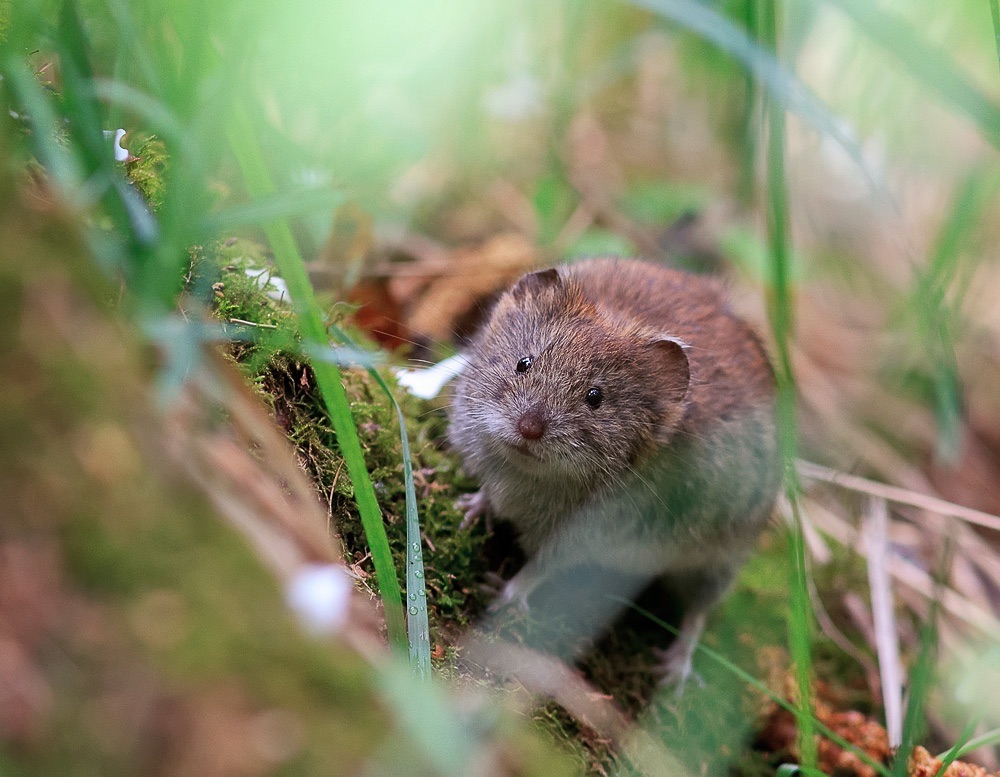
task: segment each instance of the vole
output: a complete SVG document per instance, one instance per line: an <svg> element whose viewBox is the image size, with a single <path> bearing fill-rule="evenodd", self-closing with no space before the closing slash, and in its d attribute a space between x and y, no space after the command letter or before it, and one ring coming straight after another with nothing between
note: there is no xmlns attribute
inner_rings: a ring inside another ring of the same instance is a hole
<svg viewBox="0 0 1000 777"><path fill-rule="evenodd" d="M775 380L765 350L750 326L731 311L719 281L642 261L600 258L527 274L502 295L466 354L468 365L456 383L450 411L449 437L470 472L479 478L482 488L462 501L467 523L484 513L513 523L528 563L502 587L498 601L528 607L528 597L541 583L576 565L591 565L647 578L662 577L678 594L684 611L677 640L661 657L660 682L683 688L708 611L731 584L772 512L780 481L774 412Z"/></svg>

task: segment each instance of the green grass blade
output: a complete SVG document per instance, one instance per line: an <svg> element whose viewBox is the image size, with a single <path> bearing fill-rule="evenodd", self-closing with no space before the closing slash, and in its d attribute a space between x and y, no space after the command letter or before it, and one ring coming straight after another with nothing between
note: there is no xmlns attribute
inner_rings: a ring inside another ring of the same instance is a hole
<svg viewBox="0 0 1000 777"><path fill-rule="evenodd" d="M120 81L97 78L94 83L96 95L111 104L132 112L142 120L146 130L157 134L169 144L172 154L187 159L194 158L192 152L193 145L189 139L189 133L175 113L159 100L129 84Z"/></svg>
<svg viewBox="0 0 1000 777"><path fill-rule="evenodd" d="M128 4L120 0L104 0L104 4L118 28L117 39L141 76L145 86L155 94L160 95L164 94L164 88L159 69L147 47L145 38L135 21Z"/></svg>
<svg viewBox="0 0 1000 777"><path fill-rule="evenodd" d="M411 666L420 677L429 679L431 670L429 629L420 526L413 479L412 456L403 411L389 387L374 367L367 367L368 372L389 398L396 412L399 425L403 460L407 536L406 541L406 598L407 626ZM329 329L343 345L356 347L350 337L338 327L334 326Z"/></svg>
<svg viewBox="0 0 1000 777"><path fill-rule="evenodd" d="M927 353L934 392L934 413L938 427L937 455L941 460L955 464L961 452L962 422L962 393L954 340L960 298L953 303L949 301L948 292L953 283L962 273L962 259L969 235L974 233L988 198L992 196L993 187L984 175L977 171L971 174L960 188L955 204L938 236L937 243L925 270L917 275L911 306L916 315L919 334Z"/></svg>
<svg viewBox="0 0 1000 777"><path fill-rule="evenodd" d="M139 272L148 264L159 240L159 227L138 194L128 183L113 158L111 145L103 136L104 109L98 99L93 71L90 62L89 43L74 0L65 0L60 8L55 42L60 64L63 110L70 141L83 168L84 186L99 201L106 216L110 218L118 235L125 241L126 249L122 256L128 259L119 269L132 286Z"/></svg>
<svg viewBox="0 0 1000 777"><path fill-rule="evenodd" d="M767 152L767 190L766 219L771 252L771 283L768 310L777 349L777 431L786 495L791 506L794 520L789 537L789 551L791 558L789 637L790 649L795 668L800 701L797 716L801 765L805 771L816 769L818 759L811 699L812 654L811 649L811 615L804 547L798 503L799 488L795 467L797 452L795 405L795 384L789 345L793 327L788 204L785 168L785 106L769 94L764 102L768 125ZM779 12L776 0L772 0L761 9L761 40L777 55Z"/></svg>
<svg viewBox="0 0 1000 777"><path fill-rule="evenodd" d="M94 78L89 59L88 43L74 0L64 0L60 10L57 31L57 43L62 84L62 96L65 103L65 115L68 120L68 127L75 147L83 160L88 177L100 174L107 175L111 167L109 145L103 136L102 111L94 90Z"/></svg>
<svg viewBox="0 0 1000 777"><path fill-rule="evenodd" d="M910 75L938 93L943 101L965 115L978 126L986 139L996 148L1000 149L1000 108L973 85L946 52L927 44L906 21L890 10L870 0L825 0L828 4L841 10L855 23L860 31L903 63Z"/></svg>
<svg viewBox="0 0 1000 777"><path fill-rule="evenodd" d="M917 742L922 737L924 725L924 706L933 676L933 665L937 642L936 631L936 604L932 612L932 621L921 629L920 650L915 664L910 674L909 696L904 720L902 741L892 765L893 777L905 777L907 770L907 761Z"/></svg>
<svg viewBox="0 0 1000 777"><path fill-rule="evenodd" d="M628 0L631 4L651 11L687 29L712 43L746 68L777 102L838 143L857 165L873 189L882 189L881 184L873 179L859 145L844 129L845 124L799 79L778 61L772 52L760 45L742 29L714 8L695 0ZM764 13L760 6L756 12Z"/></svg>
<svg viewBox="0 0 1000 777"><path fill-rule="evenodd" d="M58 140L61 123L54 103L18 55L8 55L0 65L0 69L22 114L26 116L32 129L30 137L33 152L68 202L77 209L86 210L94 204L94 198L99 197L112 214L123 237L133 236L134 252L141 252L156 239L157 231L156 225L138 194L132 190L117 171L111 170L96 176L88 174L87 166L74 142L63 144ZM94 254L107 272L128 272L127 253L119 237L99 230L90 230L87 236ZM110 161L110 146L106 150Z"/></svg>
<svg viewBox="0 0 1000 777"><path fill-rule="evenodd" d="M980 713L972 720L968 722L959 735L954 745L945 753L936 757L943 762L933 777L942 777L952 763L959 758L965 746L969 745L972 741L972 736L982 716Z"/></svg>
<svg viewBox="0 0 1000 777"><path fill-rule="evenodd" d="M982 747L986 747L1000 743L1000 727L973 738L962 744L955 754L955 758L959 758ZM937 757L944 759L951 754L951 750L947 753ZM975 725L975 722L969 725Z"/></svg>
<svg viewBox="0 0 1000 777"><path fill-rule="evenodd" d="M382 519L339 371L335 364L316 360L312 364L316 380L328 412L354 488L356 500L375 569L377 584L384 607L390 642L396 651L405 650L406 640L401 593ZM325 325L292 233L286 221L281 218L265 226L265 232L271 244L279 271L288 287L306 346L323 347L328 343ZM272 195L274 188L250 120L244 109L237 107L228 128L230 141L251 195L257 198Z"/></svg>
<svg viewBox="0 0 1000 777"><path fill-rule="evenodd" d="M4 56L8 55L17 56L23 58L24 54L37 48L39 29L43 16L39 6L39 0L18 0L18 2L8 2L3 10L7 14L6 24L0 36L0 51Z"/></svg>
<svg viewBox="0 0 1000 777"><path fill-rule="evenodd" d="M82 166L71 150L62 146L57 140L58 116L50 100L20 56L8 54L3 63L2 70L5 83L13 93L22 114L27 117L32 129L31 136L33 152L72 204L80 205L81 184L84 178Z"/></svg>
<svg viewBox="0 0 1000 777"><path fill-rule="evenodd" d="M998 62L998 66L1000 66L1000 0L989 0L994 36L994 40Z"/></svg>
<svg viewBox="0 0 1000 777"><path fill-rule="evenodd" d="M813 716L811 710L793 704L774 692L765 684L735 664L720 653L700 642L696 647L696 653L704 655L768 698L781 708L793 714L797 719L801 716L809 717L813 728L843 749L853 754L883 777L893 777L887 767L873 759L865 752L846 740ZM631 608L658 626L676 636L680 631L645 609L628 599L612 597L624 606ZM823 774L817 768L799 765L804 771L809 770L813 773Z"/></svg>
<svg viewBox="0 0 1000 777"><path fill-rule="evenodd" d="M760 91L758 82L749 68L745 69L740 135L740 168L736 194L743 205L748 206L754 204L756 191L756 163L758 151L760 123L757 108L759 104ZM743 0L743 14L748 36L751 42L759 45L758 0Z"/></svg>
<svg viewBox="0 0 1000 777"><path fill-rule="evenodd" d="M812 715L811 688L812 665L811 630L812 612L808 594L807 569L797 494L791 494L791 500L794 522L789 533L789 552L793 562L790 577L790 596L789 639L791 656L795 665L797 685L801 700L796 716L799 733L799 745L803 768L815 769L818 759L815 737L815 719Z"/></svg>
<svg viewBox="0 0 1000 777"><path fill-rule="evenodd" d="M955 464L960 453L963 429L961 383L955 347L956 330L960 325L960 309L964 292L972 276L973 264L967 260L969 238L976 233L985 209L995 195L995 181L976 170L961 185L949 215L939 234L926 268L917 272L910 302L911 313L924 348L927 368L930 372L934 409L938 428L937 455L941 460ZM955 287L955 295L948 294Z"/></svg>
<svg viewBox="0 0 1000 777"><path fill-rule="evenodd" d="M906 777L908 759L918 741L925 735L925 707L933 680L938 642L938 621L947 575L946 570L952 569L953 545L949 537L942 552L940 567L935 576L935 589L927 619L920 629L920 649L909 678L909 692L903 726L902 739L892 765L893 777Z"/></svg>
<svg viewBox="0 0 1000 777"><path fill-rule="evenodd" d="M296 215L303 215L315 211L331 212L345 201L343 192L319 188L301 188L292 191L280 192L263 197L259 197L250 202L215 212L206 217L202 228L205 233L213 235L227 229L273 221Z"/></svg>

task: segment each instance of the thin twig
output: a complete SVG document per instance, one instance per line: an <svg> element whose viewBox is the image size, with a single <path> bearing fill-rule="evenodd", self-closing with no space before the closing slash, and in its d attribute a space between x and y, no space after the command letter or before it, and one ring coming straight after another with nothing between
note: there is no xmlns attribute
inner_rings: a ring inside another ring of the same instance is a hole
<svg viewBox="0 0 1000 777"><path fill-rule="evenodd" d="M909 562L897 557L888 557L888 572L900 582L916 591L928 599L933 599L937 593L940 599L939 604L945 611L994 639L1000 638L1000 622L990 613L984 610L950 587L938 587L930 575ZM840 542L847 547L853 547L857 540L858 531L846 521L830 512L823 515L814 515L813 518L820 529Z"/></svg>
<svg viewBox="0 0 1000 777"><path fill-rule="evenodd" d="M879 497L872 497L864 522L864 535L867 552L867 565L876 643L886 721L886 727L890 747L896 748L902 743L902 675L899 657L899 646L888 566L888 508L885 500Z"/></svg>
<svg viewBox="0 0 1000 777"><path fill-rule="evenodd" d="M228 319L229 323L237 324L254 327L269 329L278 329L279 327L275 325L253 322L237 318Z"/></svg>
<svg viewBox="0 0 1000 777"><path fill-rule="evenodd" d="M879 497L891 502L909 505L935 513L952 517L1000 532L1000 517L981 511L955 504L942 499L841 472L803 460L797 460L797 470L801 476L830 483L841 487Z"/></svg>

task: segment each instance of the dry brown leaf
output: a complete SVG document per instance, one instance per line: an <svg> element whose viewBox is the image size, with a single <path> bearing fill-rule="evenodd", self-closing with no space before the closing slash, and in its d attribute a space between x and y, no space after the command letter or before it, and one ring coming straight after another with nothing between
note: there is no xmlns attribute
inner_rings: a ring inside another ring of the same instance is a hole
<svg viewBox="0 0 1000 777"><path fill-rule="evenodd" d="M887 733L881 725L856 711L837 711L828 700L830 696L830 689L821 683L817 685L814 703L814 714L819 721L843 739L853 745L877 763L885 763L890 753ZM770 702L763 727L757 741L772 753L796 753L797 728L793 714L775 703ZM877 771L854 752L845 749L826 737L818 736L819 767L824 773L861 777L877 777ZM790 675L786 680L786 698L793 698L794 683Z"/></svg>
<svg viewBox="0 0 1000 777"><path fill-rule="evenodd" d="M451 271L433 281L413 308L407 320L408 327L415 333L436 341L448 340L461 321L476 311L478 305L493 294L501 290L523 274L535 268L538 261L538 254L534 245L520 233L510 232L494 236L478 247L457 250L451 257Z"/></svg>
<svg viewBox="0 0 1000 777"><path fill-rule="evenodd" d="M943 762L933 757L923 746L916 746L908 764L908 777L936 777ZM990 773L984 768L977 765L959 761L954 761L945 771L942 777L991 777Z"/></svg>
<svg viewBox="0 0 1000 777"><path fill-rule="evenodd" d="M413 340L412 335L403 322L403 314L399 300L391 295L386 278L363 279L347 292L347 302L358 307L351 316L351 322L384 348L394 350Z"/></svg>

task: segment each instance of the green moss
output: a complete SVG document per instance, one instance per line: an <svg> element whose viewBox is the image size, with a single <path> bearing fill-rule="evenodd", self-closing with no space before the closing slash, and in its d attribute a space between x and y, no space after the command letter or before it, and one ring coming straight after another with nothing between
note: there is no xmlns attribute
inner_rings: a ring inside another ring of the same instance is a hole
<svg viewBox="0 0 1000 777"><path fill-rule="evenodd" d="M30 669L31 686L43 690L38 726L30 737L11 743L8 728L0 732L0 769L4 774L108 776L153 773L247 773L301 775L354 775L373 762L384 762L384 774L431 773L425 744L385 702L392 677L341 644L308 639L285 605L280 587L242 536L221 519L164 448L184 434L151 409L145 350L124 324L93 301L111 298L106 279L85 262L75 229L40 230L0 187L0 243L21 259L0 271L17 291L2 292L11 305L0 310L0 357L11 372L0 388L0 547L7 553L36 554L40 564L24 590L30 594L32 637L13 630L14 648ZM524 774L566 774L535 737L504 729L509 721L478 732L516 753L523 746L538 757L525 765ZM276 757L256 745L260 720L271 715L289 723L288 752ZM419 702L425 685L407 690ZM18 601L3 614L19 616Z"/></svg>
<svg viewBox="0 0 1000 777"><path fill-rule="evenodd" d="M136 589L136 581L140 579L141 571L133 562L134 557L118 538L110 533L96 515L79 515L65 526L63 536L67 568L81 584L90 590L107 594L126 595L133 594Z"/></svg>
<svg viewBox="0 0 1000 777"><path fill-rule="evenodd" d="M169 160L165 144L156 135L137 134L134 139L129 135L130 160L126 164L126 173L129 180L139 189L154 212L162 207L165 188L165 181Z"/></svg>
<svg viewBox="0 0 1000 777"><path fill-rule="evenodd" d="M107 775L148 773L149 737L167 737L165 705L176 706L175 719L199 722L199 701L232 687L250 712L275 708L292 711L307 726L299 756L284 767L297 773L344 774L369 751L389 721L372 701L372 669L353 654L306 639L284 605L279 587L242 537L215 516L203 497L172 475L158 452L160 428L143 400L142 349L87 296L89 286L99 301L111 296L90 266L82 264L74 230L29 228L25 213L5 202L0 220L0 237L15 257L28 257L4 276L20 293L4 293L11 305L0 311L0 330L21 335L0 340L0 352L6 365L19 368L0 387L0 430L3 434L0 542L11 548L52 548L60 585L40 604L59 607L59 618L42 621L49 658L37 664L52 699L43 729L30 746L13 751L0 739L0 761L14 761L10 773ZM337 768L317 770L331 744L312 732L339 732ZM43 312L54 304L73 320L62 329ZM113 718L119 705L149 712L137 717ZM164 600L175 618L159 618ZM30 661L31 641L22 644Z"/></svg>
<svg viewBox="0 0 1000 777"><path fill-rule="evenodd" d="M458 494L474 485L462 477L456 458L442 448L444 421L441 411L393 388L407 420L414 461L433 643L446 648L480 616L488 598L480 588L486 572L496 567L489 557L489 539L482 524L459 531L460 518L454 506ZM287 350L271 350L265 360L260 342L252 366L247 345L239 344L233 350L270 406L332 511L333 524L344 542L349 559L365 577L373 574L350 483L336 445L335 436L320 402L310 369ZM693 766L710 761L714 770L724 770L747 747L760 698L724 668L699 655L695 664L707 683L706 689L692 687L679 703L670 697L656 704L648 717L652 731ZM704 641L753 675L760 675L756 653L765 646L783 644L787 617L787 551L780 537L773 537L747 567L738 587L715 613ZM395 414L383 392L363 370L343 370L343 379L399 571L404 570L405 508L400 444ZM652 646L666 646L673 637L632 613L581 659L586 675L633 714L642 715L655 694ZM582 728L554 704L537 709L533 719L583 771L610 768L615 758L608 744ZM272 306L257 288L229 280L223 271L223 284L215 302L217 311L258 322ZM444 650L437 664L439 675L462 678L456 654ZM558 640L558 624L548 623L542 629L546 638ZM532 629L530 622L514 628Z"/></svg>
<svg viewBox="0 0 1000 777"><path fill-rule="evenodd" d="M332 525L343 541L349 559L364 578L374 575L351 484L337 446L336 437L316 387L312 371L297 355L298 335L288 306L269 298L245 270L269 266L261 248L248 240L233 238L196 252L189 287L201 296L210 296L216 317L229 323L244 321L250 339L232 344L229 350L254 385L297 450L323 501L330 505ZM460 516L454 506L460 488L471 485L459 475L455 458L442 450L443 412L401 391L387 369L381 369L407 419L424 550L425 575L432 631L436 641L447 643L485 606L485 596L478 587L488 566L481 548L486 538L482 526L459 532ZM343 369L343 379L402 584L405 565L405 497L401 445L396 414L389 399L364 369ZM344 312L337 307L331 315L335 320Z"/></svg>

